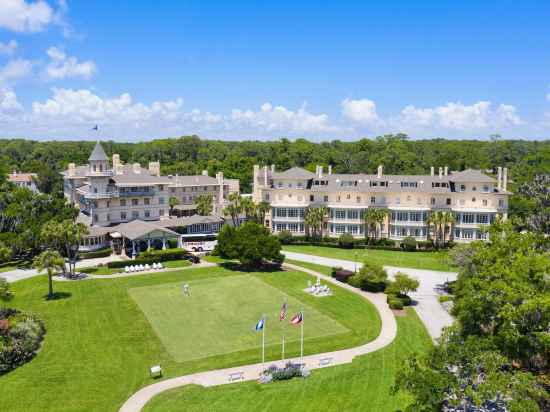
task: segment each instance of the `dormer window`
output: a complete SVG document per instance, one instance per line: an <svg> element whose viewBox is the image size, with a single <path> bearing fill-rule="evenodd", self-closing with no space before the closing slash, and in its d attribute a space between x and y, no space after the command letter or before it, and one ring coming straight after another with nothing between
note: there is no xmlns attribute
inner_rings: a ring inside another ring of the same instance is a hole
<svg viewBox="0 0 550 412"><path fill-rule="evenodd" d="M460 187L460 191L463 192L466 190L466 186L463 184L461 184Z"/></svg>

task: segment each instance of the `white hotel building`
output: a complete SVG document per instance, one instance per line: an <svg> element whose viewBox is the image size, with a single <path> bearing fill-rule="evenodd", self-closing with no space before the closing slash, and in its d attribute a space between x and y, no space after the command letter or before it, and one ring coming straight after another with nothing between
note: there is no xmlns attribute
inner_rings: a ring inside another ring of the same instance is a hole
<svg viewBox="0 0 550 412"><path fill-rule="evenodd" d="M349 233L356 237L364 237L363 212L369 208L386 208L389 213L381 229L381 236L398 241L408 236L425 241L431 236L426 222L430 212L439 210L450 211L457 217L452 232L453 241L464 242L486 238L486 233L482 228L488 226L497 215L507 218L508 198L511 194L507 190L507 169L498 168L497 180L479 171L470 169L459 172L449 172L447 167L439 169L437 174L433 167L428 175L384 175L382 166L378 167L377 174L333 174L330 165L326 173L320 165L314 173L295 167L278 173L273 166L254 166L253 197L255 202L265 201L271 204L271 212L266 218L266 223L274 233L287 230L296 235L305 235L304 216L308 207L326 206L330 212L323 232L330 237L338 237L343 233Z"/></svg>

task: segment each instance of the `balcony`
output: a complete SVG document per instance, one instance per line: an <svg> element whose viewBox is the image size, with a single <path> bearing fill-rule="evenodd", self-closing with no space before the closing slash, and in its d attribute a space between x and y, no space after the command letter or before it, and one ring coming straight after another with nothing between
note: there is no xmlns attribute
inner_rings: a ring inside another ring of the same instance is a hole
<svg viewBox="0 0 550 412"><path fill-rule="evenodd" d="M116 190L108 190L106 191L93 193L93 192L86 193L84 197L87 199L102 199L107 198L118 197L118 191Z"/></svg>
<svg viewBox="0 0 550 412"><path fill-rule="evenodd" d="M87 177L112 177L114 174L113 170L108 170L98 171L100 170L93 171L89 170L86 174Z"/></svg>
<svg viewBox="0 0 550 412"><path fill-rule="evenodd" d="M149 196L151 197L155 195L155 191L150 189L144 190L146 189L141 189L143 190L127 191L118 191L118 196L121 197L126 197L145 196Z"/></svg>

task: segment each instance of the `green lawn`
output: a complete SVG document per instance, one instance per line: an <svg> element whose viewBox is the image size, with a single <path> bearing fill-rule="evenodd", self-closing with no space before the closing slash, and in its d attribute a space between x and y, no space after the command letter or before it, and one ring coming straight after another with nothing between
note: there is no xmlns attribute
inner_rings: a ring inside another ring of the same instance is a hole
<svg viewBox="0 0 550 412"><path fill-rule="evenodd" d="M318 246L294 245L286 245L282 248L288 251L346 260L362 262L366 260L384 265L444 271L453 271L454 269L450 264L447 251L421 252L413 252L367 249L348 249Z"/></svg>
<svg viewBox="0 0 550 412"><path fill-rule="evenodd" d="M280 345L284 331L287 342L300 340L300 328L292 327L287 320L282 322L278 319L280 307L286 298L288 302L289 315L303 309L308 322L304 322L304 334L307 339L311 339L344 333L349 330L336 321L297 299L264 282L258 277L244 275L200 280L188 282L190 295L185 297L182 292L182 282L129 289L130 294L142 310L172 357L179 362L243 350L257 348L262 334L255 331L254 326L264 313L266 317L266 345ZM332 297L325 297L323 303L330 306Z"/></svg>
<svg viewBox="0 0 550 412"><path fill-rule="evenodd" d="M140 276L112 279L98 279L74 282L55 282L54 287L62 298L52 301L44 300L47 290L47 276L40 276L14 283L15 298L9 305L36 313L45 321L47 331L42 349L34 360L0 378L1 409L12 412L75 411L117 411L121 404L139 388L154 382L148 375L148 367L161 363L165 378L201 371L236 366L260 361L259 347L182 362L175 361L155 332L144 314L129 294L130 289L210 279L228 280L232 277L249 276L276 289L324 316L335 320L348 330L343 333L306 340L305 353L309 354L356 346L376 338L380 329L380 319L374 307L361 297L343 289L334 287L334 296L328 300L307 295L302 290L312 277L299 272L246 273L215 267L158 273L153 276ZM280 346L273 345L266 348L266 359L277 359L280 355ZM289 342L286 348L288 356L299 356L299 342ZM195 347L201 346L201 342L194 342ZM205 305L205 317L209 308Z"/></svg>
<svg viewBox="0 0 550 412"><path fill-rule="evenodd" d="M193 386L178 388L159 395L146 405L145 412L197 412L204 411L229 412L274 411L300 412L307 411L340 412L344 411L379 412L404 410L409 401L408 397L401 393L395 396L389 394L395 375L408 355L412 353L423 353L431 347L431 340L413 309L407 309L407 317L397 317L398 335L392 344L381 350L358 358L351 364L313 371L311 376L305 380L300 379L263 385L253 382L208 388Z"/></svg>

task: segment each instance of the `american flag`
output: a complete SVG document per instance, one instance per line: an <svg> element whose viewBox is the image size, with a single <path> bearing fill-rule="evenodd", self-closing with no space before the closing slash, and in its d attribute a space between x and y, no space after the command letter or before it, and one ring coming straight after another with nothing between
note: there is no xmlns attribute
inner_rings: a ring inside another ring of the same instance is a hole
<svg viewBox="0 0 550 412"><path fill-rule="evenodd" d="M279 318L281 322L282 321L285 319L286 319L287 307L287 302L285 301L282 306L280 310Z"/></svg>
<svg viewBox="0 0 550 412"><path fill-rule="evenodd" d="M290 322L294 325L298 325L298 324L302 323L303 319L303 315L301 311L294 316L292 318Z"/></svg>

